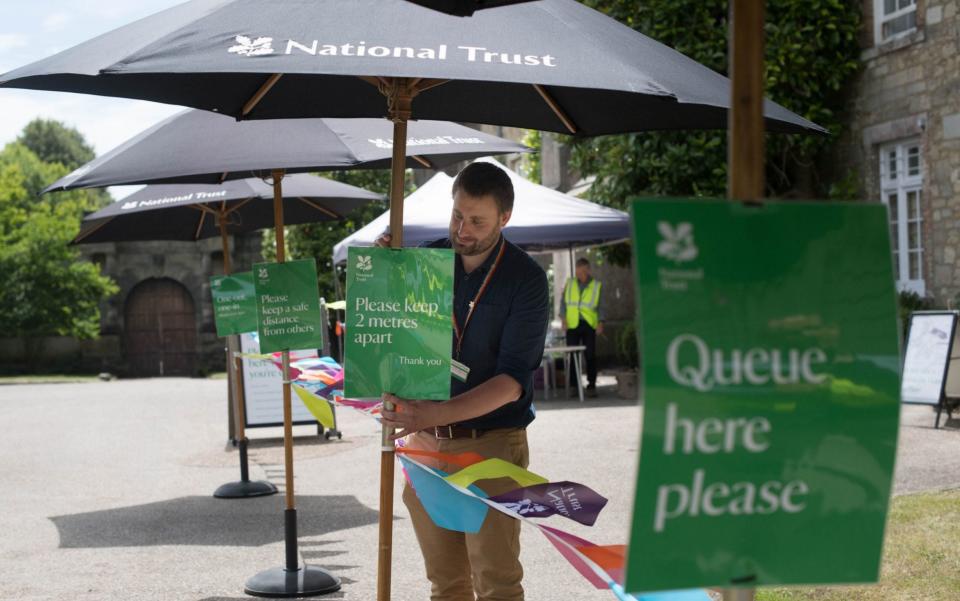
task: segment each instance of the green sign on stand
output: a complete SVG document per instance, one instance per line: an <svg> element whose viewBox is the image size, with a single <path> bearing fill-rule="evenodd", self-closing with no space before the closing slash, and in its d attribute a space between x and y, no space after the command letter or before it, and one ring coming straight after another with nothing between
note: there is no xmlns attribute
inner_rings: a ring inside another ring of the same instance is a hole
<svg viewBox="0 0 960 601"><path fill-rule="evenodd" d="M257 331L257 312L252 272L242 272L231 275L217 276L211 277L211 290L216 328L219 336L223 337Z"/></svg>
<svg viewBox="0 0 960 601"><path fill-rule="evenodd" d="M258 263L253 266L253 272L256 297L260 351L266 353L295 349L315 349L324 346L315 260L309 259L282 263Z"/></svg>
<svg viewBox="0 0 960 601"><path fill-rule="evenodd" d="M345 340L344 381L346 396L356 398L375 398L387 391L405 398L444 400L449 398L451 372L454 252L447 249L408 249L350 248L348 252L347 293L347 320Z"/></svg>
<svg viewBox="0 0 960 601"><path fill-rule="evenodd" d="M639 467L625 584L631 592L710 586L872 582L878 579L885 522L892 481L899 417L899 355L895 296L886 210L880 204L768 203L753 207L725 201L650 200L633 202L634 247L643 361L644 409Z"/></svg>

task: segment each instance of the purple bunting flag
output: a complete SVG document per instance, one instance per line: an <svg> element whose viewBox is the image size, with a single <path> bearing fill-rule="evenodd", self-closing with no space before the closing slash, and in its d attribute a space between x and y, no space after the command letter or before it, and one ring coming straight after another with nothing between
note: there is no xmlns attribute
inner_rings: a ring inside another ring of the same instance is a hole
<svg viewBox="0 0 960 601"><path fill-rule="evenodd" d="M575 482L563 481L535 485L518 489L489 498L491 500L501 504L525 517L547 517L553 515L560 515L591 527L608 500L586 486Z"/></svg>

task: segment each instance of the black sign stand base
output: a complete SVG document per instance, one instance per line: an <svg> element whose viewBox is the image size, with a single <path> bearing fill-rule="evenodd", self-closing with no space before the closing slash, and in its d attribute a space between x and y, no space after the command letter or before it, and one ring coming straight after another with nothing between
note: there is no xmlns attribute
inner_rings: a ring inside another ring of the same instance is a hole
<svg viewBox="0 0 960 601"><path fill-rule="evenodd" d="M948 422L953 419L953 414L954 410L960 407L960 399L943 397L937 407L937 413L935 421L935 428L940 429L941 416L944 409L946 409Z"/></svg>
<svg viewBox="0 0 960 601"><path fill-rule="evenodd" d="M299 554L297 548L297 518L295 509L286 509L284 514L286 567L270 569L259 573L247 581L244 591L248 595L271 598L296 598L322 595L339 591L341 587L340 579L323 569L316 566L304 565L299 567Z"/></svg>
<svg viewBox="0 0 960 601"><path fill-rule="evenodd" d="M239 450L241 477L240 481L224 484L217 488L213 495L216 498L247 498L265 496L275 494L279 491L274 484L266 481L249 481L249 475L247 449L248 445L248 439L244 438L239 441Z"/></svg>
<svg viewBox="0 0 960 601"><path fill-rule="evenodd" d="M213 494L215 498L229 499L240 498L247 498L274 495L278 492L276 486L269 482L263 481L241 481L226 483L217 488Z"/></svg>

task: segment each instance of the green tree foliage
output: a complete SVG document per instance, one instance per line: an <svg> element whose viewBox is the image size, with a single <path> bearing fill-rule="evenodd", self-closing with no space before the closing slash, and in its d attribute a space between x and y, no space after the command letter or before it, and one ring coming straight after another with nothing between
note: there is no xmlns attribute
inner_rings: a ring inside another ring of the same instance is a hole
<svg viewBox="0 0 960 601"><path fill-rule="evenodd" d="M522 142L522 143L534 150L534 152L522 155L522 159L520 165L520 174L525 178L533 183L540 184L541 180L542 163L540 154L542 149L542 133L538 130L526 130Z"/></svg>
<svg viewBox="0 0 960 601"><path fill-rule="evenodd" d="M55 120L46 120L37 118L25 126L17 141L36 155L44 163L58 163L66 167L64 174L74 170L95 158L95 152L76 129ZM87 195L92 201L91 210L102 208L111 202L111 198L104 188L87 191ZM41 187L35 190L31 189L32 193L38 194L42 188L54 182L56 178L43 181Z"/></svg>
<svg viewBox="0 0 960 601"><path fill-rule="evenodd" d="M332 252L333 246L341 240L364 226L388 208L386 203L372 202L338 221L327 221L297 225L286 228L285 236L287 257L291 259L314 258L317 262L320 295L329 300L337 299ZM319 175L388 196L390 185L390 172L386 170L354 170L323 173ZM276 258L275 231L271 229L264 232L262 253L267 260L272 261ZM407 194L413 190L411 179L407 177ZM337 276L343 281L344 274L338 271Z"/></svg>
<svg viewBox="0 0 960 601"><path fill-rule="evenodd" d="M0 330L4 335L22 337L33 360L39 350L40 337L58 335L92 339L99 334L99 302L118 290L110 279L101 275L97 266L80 260L78 251L67 245L79 230L79 223L84 213L96 207L99 202L98 195L87 190L38 196L44 186L69 172L62 163L46 163L22 143L10 143L0 153L0 271L4 276L4 284L0 289Z"/></svg>
<svg viewBox="0 0 960 601"><path fill-rule="evenodd" d="M771 99L830 130L831 136L771 135L767 137L767 195L773 197L822 197L830 194L833 174L821 167L830 148L843 129L844 85L859 68L857 38L861 25L860 3L852 0L771 0L767 1L765 66L766 92ZM692 131L688 132L652 132L572 141L572 164L582 175L597 175L589 194L591 200L623 209L630 195L724 196L726 188L727 143L725 131ZM720 73L727 73L728 2L720 0L584 0L584 3L669 46ZM618 248L611 259L620 262L629 255Z"/></svg>
<svg viewBox="0 0 960 601"><path fill-rule="evenodd" d="M17 141L25 146L35 153L40 160L49 163L60 163L72 171L95 158L94 150L77 130L54 120L46 120L37 118L27 124Z"/></svg>

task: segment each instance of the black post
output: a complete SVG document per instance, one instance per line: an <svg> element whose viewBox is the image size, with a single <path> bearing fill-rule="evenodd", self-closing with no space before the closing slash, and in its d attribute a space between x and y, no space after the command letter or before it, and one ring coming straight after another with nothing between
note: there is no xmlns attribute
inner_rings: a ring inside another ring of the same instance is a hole
<svg viewBox="0 0 960 601"><path fill-rule="evenodd" d="M296 509L286 509L284 513L285 529L285 545L286 567L286 571L297 571L299 568L299 559L297 539L297 518Z"/></svg>
<svg viewBox="0 0 960 601"><path fill-rule="evenodd" d="M248 456L248 440L244 432L245 419L242 377L241 360L234 356L232 364L236 366L234 382L234 398L236 402L237 439L235 443L239 452L239 457L241 480L221 485L214 493L214 497L227 499L246 498L276 494L278 490L273 483L266 481L250 481L249 477ZM231 419L231 425L235 421ZM231 403L232 408L235 403Z"/></svg>
<svg viewBox="0 0 960 601"><path fill-rule="evenodd" d="M249 482L248 453L247 454L248 440L244 437L239 443L240 462L241 480L243 482Z"/></svg>

